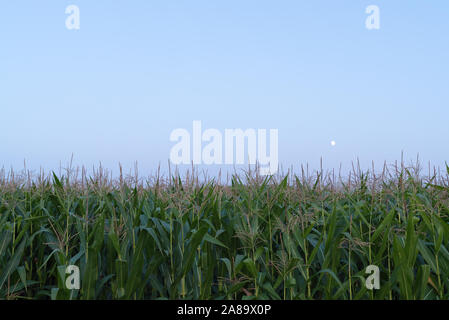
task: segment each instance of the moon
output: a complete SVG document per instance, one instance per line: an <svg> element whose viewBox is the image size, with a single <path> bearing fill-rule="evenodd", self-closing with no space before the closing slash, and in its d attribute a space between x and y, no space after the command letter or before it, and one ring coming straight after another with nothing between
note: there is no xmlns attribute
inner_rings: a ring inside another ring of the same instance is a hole
<svg viewBox="0 0 449 320"><path fill-rule="evenodd" d="M335 147L336 145L336 143L333 139L330 144L331 144L332 147Z"/></svg>

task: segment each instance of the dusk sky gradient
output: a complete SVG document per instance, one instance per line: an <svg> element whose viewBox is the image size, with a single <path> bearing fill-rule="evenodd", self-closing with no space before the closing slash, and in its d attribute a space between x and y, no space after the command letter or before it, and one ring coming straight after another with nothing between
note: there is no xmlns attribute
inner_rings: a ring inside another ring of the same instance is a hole
<svg viewBox="0 0 449 320"><path fill-rule="evenodd" d="M407 161L415 159L418 153L423 162L441 166L449 159L449 1L323 0L306 1L296 0L163 0L113 0L31 1L16 0L0 2L0 109L1 113L0 148L0 167L21 169L25 158L28 168L53 170L68 162L73 154L75 164L91 166L100 162L106 167L115 170L119 161L128 169L137 161L142 174L154 172L160 162L165 168L173 144L168 137L175 128L192 129L192 120L201 120L204 128L279 129L279 161L285 167L308 163L313 168L318 168L321 156L326 168L347 168L358 157L364 167L400 159L403 150ZM67 30L65 8L72 4L80 7L81 30ZM367 5L377 5L380 9L380 30L366 30Z"/></svg>

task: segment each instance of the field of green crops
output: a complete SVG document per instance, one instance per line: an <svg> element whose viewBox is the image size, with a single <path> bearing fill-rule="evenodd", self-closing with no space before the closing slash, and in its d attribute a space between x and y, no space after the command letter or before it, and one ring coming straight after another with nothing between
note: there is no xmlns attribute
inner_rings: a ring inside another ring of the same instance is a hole
<svg viewBox="0 0 449 320"><path fill-rule="evenodd" d="M343 179L324 173L261 177L249 173L233 176L228 183L202 182L190 176L167 179L154 177L147 181L130 177L111 180L107 175L81 176L53 174L45 177L16 176L4 172L0 180L0 298L9 299L355 299L449 299L449 172L434 172L424 178L414 170L402 167L383 171L377 175L367 172L354 172ZM81 285L79 290L68 290L65 286L67 265L77 265L80 270ZM368 290L365 285L366 269L371 264L380 268L380 290Z"/></svg>

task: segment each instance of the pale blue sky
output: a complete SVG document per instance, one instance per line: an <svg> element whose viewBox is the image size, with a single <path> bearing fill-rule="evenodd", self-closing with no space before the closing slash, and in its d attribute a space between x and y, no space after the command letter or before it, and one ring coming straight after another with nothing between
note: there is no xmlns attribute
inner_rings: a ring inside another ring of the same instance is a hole
<svg viewBox="0 0 449 320"><path fill-rule="evenodd" d="M89 166L101 161L105 167L115 169L119 161L129 168L137 160L142 173L153 171L159 163L166 165L173 142L168 141L171 131L179 127L191 130L193 120L202 120L204 128L279 128L279 160L285 166L307 163L316 168L322 156L326 167L347 166L359 156L363 166L400 159L402 150L410 160L419 153L422 159L441 166L449 157L449 2L445 0L420 1L352 0L188 0L113 0L51 0L31 1L15 0L0 2L0 109L1 113L0 148L0 166L22 168L24 158L30 168L56 169L61 161L66 164L73 152L75 163ZM78 5L82 14L80 31L67 30L65 8L71 4ZM365 27L367 5L380 6L381 29L369 31ZM331 139L337 141L335 148L330 145Z"/></svg>

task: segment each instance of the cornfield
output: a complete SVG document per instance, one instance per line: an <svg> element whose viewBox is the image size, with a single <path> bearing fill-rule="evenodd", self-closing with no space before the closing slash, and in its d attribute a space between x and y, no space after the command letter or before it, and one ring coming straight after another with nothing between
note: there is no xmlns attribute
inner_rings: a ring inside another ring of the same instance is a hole
<svg viewBox="0 0 449 320"><path fill-rule="evenodd" d="M200 180L196 174L160 176L146 179L130 176L113 179L101 170L89 176L83 171L34 176L2 171L0 178L0 297L4 299L285 299L365 299L449 299L449 168L443 173L432 170L425 178L417 168L401 166L387 167L381 172L355 170L343 178L330 172L318 172L261 177L252 172L232 175L225 184L213 179ZM80 269L80 289L72 290L65 287L66 269L71 264ZM365 284L367 276L366 268L371 265L379 266L380 274L380 287L371 291Z"/></svg>

